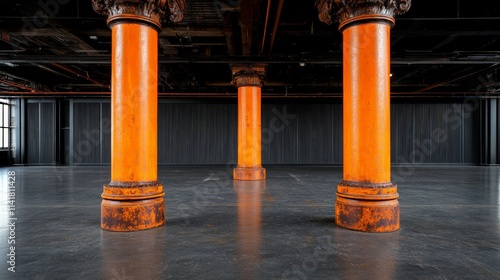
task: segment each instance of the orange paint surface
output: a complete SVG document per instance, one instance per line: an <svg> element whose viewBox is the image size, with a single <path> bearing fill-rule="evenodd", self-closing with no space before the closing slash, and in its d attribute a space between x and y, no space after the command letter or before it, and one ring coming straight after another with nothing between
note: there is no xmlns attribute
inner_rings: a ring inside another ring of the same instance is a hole
<svg viewBox="0 0 500 280"><path fill-rule="evenodd" d="M261 158L262 148L261 137L262 133L261 124L261 88L257 86L240 86L238 89L238 165L234 172L234 179L239 180L261 180L266 178L265 170L261 165Z"/></svg>
<svg viewBox="0 0 500 280"><path fill-rule="evenodd" d="M130 23L120 23L112 26L112 143L111 180L118 182L157 181L157 71L158 57L157 53L158 37L156 30L145 25Z"/></svg>
<svg viewBox="0 0 500 280"><path fill-rule="evenodd" d="M238 88L238 165L241 167L257 167L261 166L261 88L256 86L243 86Z"/></svg>
<svg viewBox="0 0 500 280"><path fill-rule="evenodd" d="M399 208L397 186L390 183L390 41L390 29L393 21L377 22L363 22L343 28L343 83L344 88L343 105L343 181L337 186L336 213L336 224L349 229L370 232L387 232L399 230L400 225Z"/></svg>
<svg viewBox="0 0 500 280"><path fill-rule="evenodd" d="M112 91L111 98L112 120L111 167L111 183L104 186L101 208L101 227L106 230L115 231L132 231L153 228L164 224L165 218L163 185L157 181L157 74L158 55L157 53L158 37L157 31L150 26L134 23L120 22L112 25Z"/></svg>
<svg viewBox="0 0 500 280"><path fill-rule="evenodd" d="M344 54L343 63L344 81L343 113L344 121L343 132L344 153L343 166L343 175L345 181L364 181L374 183L385 183L390 182L390 52L390 25L378 23L365 23L346 28L343 32L343 50Z"/></svg>

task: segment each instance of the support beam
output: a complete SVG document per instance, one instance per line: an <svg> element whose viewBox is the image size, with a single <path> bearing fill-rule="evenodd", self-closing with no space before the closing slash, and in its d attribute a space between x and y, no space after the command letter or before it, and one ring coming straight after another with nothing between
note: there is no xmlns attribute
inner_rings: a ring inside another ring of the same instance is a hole
<svg viewBox="0 0 500 280"><path fill-rule="evenodd" d="M340 23L339 29L343 35L343 82L344 86L343 111L343 181L338 184L336 206L336 224L344 228L368 232L389 232L398 230L400 226L399 208L397 186L391 183L390 142L390 30L394 23L394 15L405 12L409 9L411 0L394 0L372 1L344 1L322 0L318 6L320 20L330 24L334 13Z"/></svg>
<svg viewBox="0 0 500 280"><path fill-rule="evenodd" d="M164 224L165 218L163 185L157 180L157 112L158 32L161 28L160 22L164 14L166 0L138 0L116 1L92 0L93 6L96 12L109 16L107 22L112 30L112 92L111 96L112 116L112 135L111 182L103 187L101 210L101 227L106 230L115 231L133 231L153 228ZM179 17L170 6L172 17Z"/></svg>
<svg viewBox="0 0 500 280"><path fill-rule="evenodd" d="M261 165L261 159L262 149L261 136L262 132L261 125L261 89L267 65L263 64L255 64L251 65L232 65L233 82L238 88L238 165L234 170L233 176L235 180L262 180L266 179L266 171Z"/></svg>
<svg viewBox="0 0 500 280"><path fill-rule="evenodd" d="M242 1L240 11L240 23L241 31L242 53L243 56L248 56L252 55L252 49L253 41L252 43L253 35L253 27L256 17L258 13L258 5L261 1L250 1Z"/></svg>

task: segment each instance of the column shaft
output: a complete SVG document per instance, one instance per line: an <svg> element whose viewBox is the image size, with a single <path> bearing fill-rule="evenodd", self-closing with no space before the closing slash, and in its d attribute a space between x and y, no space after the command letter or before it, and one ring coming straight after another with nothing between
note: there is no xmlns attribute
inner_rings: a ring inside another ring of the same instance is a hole
<svg viewBox="0 0 500 280"><path fill-rule="evenodd" d="M238 166L248 168L261 167L261 91L260 87L252 86L243 86L238 88Z"/></svg>
<svg viewBox="0 0 500 280"><path fill-rule="evenodd" d="M390 58L389 48L390 26L383 23L365 23L346 28L343 32L343 85L344 89L343 104L343 138L344 142L343 177L345 181L368 181L372 183L385 183L390 182Z"/></svg>
<svg viewBox="0 0 500 280"><path fill-rule="evenodd" d="M354 24L346 27L343 31L343 63L344 67L343 132L344 149L343 168L343 181L338 185L336 207L336 223L340 226L356 230L375 232L385 232L399 230L399 209L397 187L390 182L390 34L390 26L388 22L379 21Z"/></svg>
<svg viewBox="0 0 500 280"><path fill-rule="evenodd" d="M108 16L107 22L112 30L112 89L111 100L112 122L111 165L111 182L103 187L101 210L101 227L106 230L115 231L132 231L153 228L164 224L165 218L163 185L157 180L157 117L158 97L157 90L158 60L158 32L161 28L161 22L167 8L170 12L170 20L175 23L181 21L186 7L185 0L92 0L92 6L97 13Z"/></svg>
<svg viewBox="0 0 500 280"><path fill-rule="evenodd" d="M394 15L405 13L411 7L411 0L381 0L377 1L361 0L317 0L316 5L321 21L330 24L336 19L340 22L339 30L343 33L343 86L344 90L343 103L343 181L338 184L336 206L336 225L350 229L371 232L388 232L398 230L400 226L400 217L397 188L390 180L390 29L395 24Z"/></svg>
<svg viewBox="0 0 500 280"><path fill-rule="evenodd" d="M163 192L163 185L157 181L157 39L157 30L151 26L136 23L118 22L112 26L112 139L111 182L104 187L101 217L101 225L103 229L115 231L127 231L147 229L162 225L165 220Z"/></svg>
<svg viewBox="0 0 500 280"><path fill-rule="evenodd" d="M112 27L112 106L112 165L111 180L119 182L141 181L145 182L157 180L157 59L157 33L155 29L145 25L125 23L120 23Z"/></svg>
<svg viewBox="0 0 500 280"><path fill-rule="evenodd" d="M233 176L235 180L262 180L266 178L266 171L261 165L262 144L261 141L262 130L261 125L261 95L262 77L265 72L265 65L238 65L233 67L233 74L236 86L238 87L238 166L234 169Z"/></svg>

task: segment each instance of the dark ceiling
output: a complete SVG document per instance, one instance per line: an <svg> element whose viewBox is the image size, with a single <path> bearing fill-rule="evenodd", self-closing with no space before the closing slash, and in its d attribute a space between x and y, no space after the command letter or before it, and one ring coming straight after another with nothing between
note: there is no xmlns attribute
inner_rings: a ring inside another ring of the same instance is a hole
<svg viewBox="0 0 500 280"><path fill-rule="evenodd" d="M263 97L297 97L340 96L342 92L342 38L335 23L329 26L318 20L315 0L288 1L280 0L187 0L187 10L181 23L164 22L159 38L159 94L166 96L205 96L220 97L235 96L236 90L231 84L230 63L263 62L268 64L268 72ZM57 95L62 94L109 95L110 71L110 31L106 24L106 18L95 13L89 0L2 0L0 15L0 95L25 94ZM496 1L434 0L413 0L412 6L407 14L396 17L396 24L391 33L391 83L393 95L420 96L459 96L479 94L494 97L500 89L497 70L500 59L500 6Z"/></svg>

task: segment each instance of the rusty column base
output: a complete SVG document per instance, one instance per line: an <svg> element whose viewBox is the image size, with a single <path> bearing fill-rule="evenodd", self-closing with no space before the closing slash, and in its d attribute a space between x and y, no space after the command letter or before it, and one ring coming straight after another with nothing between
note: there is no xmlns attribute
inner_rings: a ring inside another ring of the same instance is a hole
<svg viewBox="0 0 500 280"><path fill-rule="evenodd" d="M254 180L265 180L266 178L266 171L264 168L260 167L236 167L233 171L233 179L236 180L245 180L249 181Z"/></svg>
<svg viewBox="0 0 500 280"><path fill-rule="evenodd" d="M400 224L400 213L397 190L397 186L390 183L384 184L375 184L363 182L353 182L343 181L338 186L336 205L336 225L349 229L367 232L391 232L399 230Z"/></svg>
<svg viewBox="0 0 500 280"><path fill-rule="evenodd" d="M147 183L111 183L104 186L104 191L102 195L103 200L101 204L101 227L105 230L122 232L144 230L154 228L163 225L165 222L164 194L162 185L158 182L149 182Z"/></svg>

